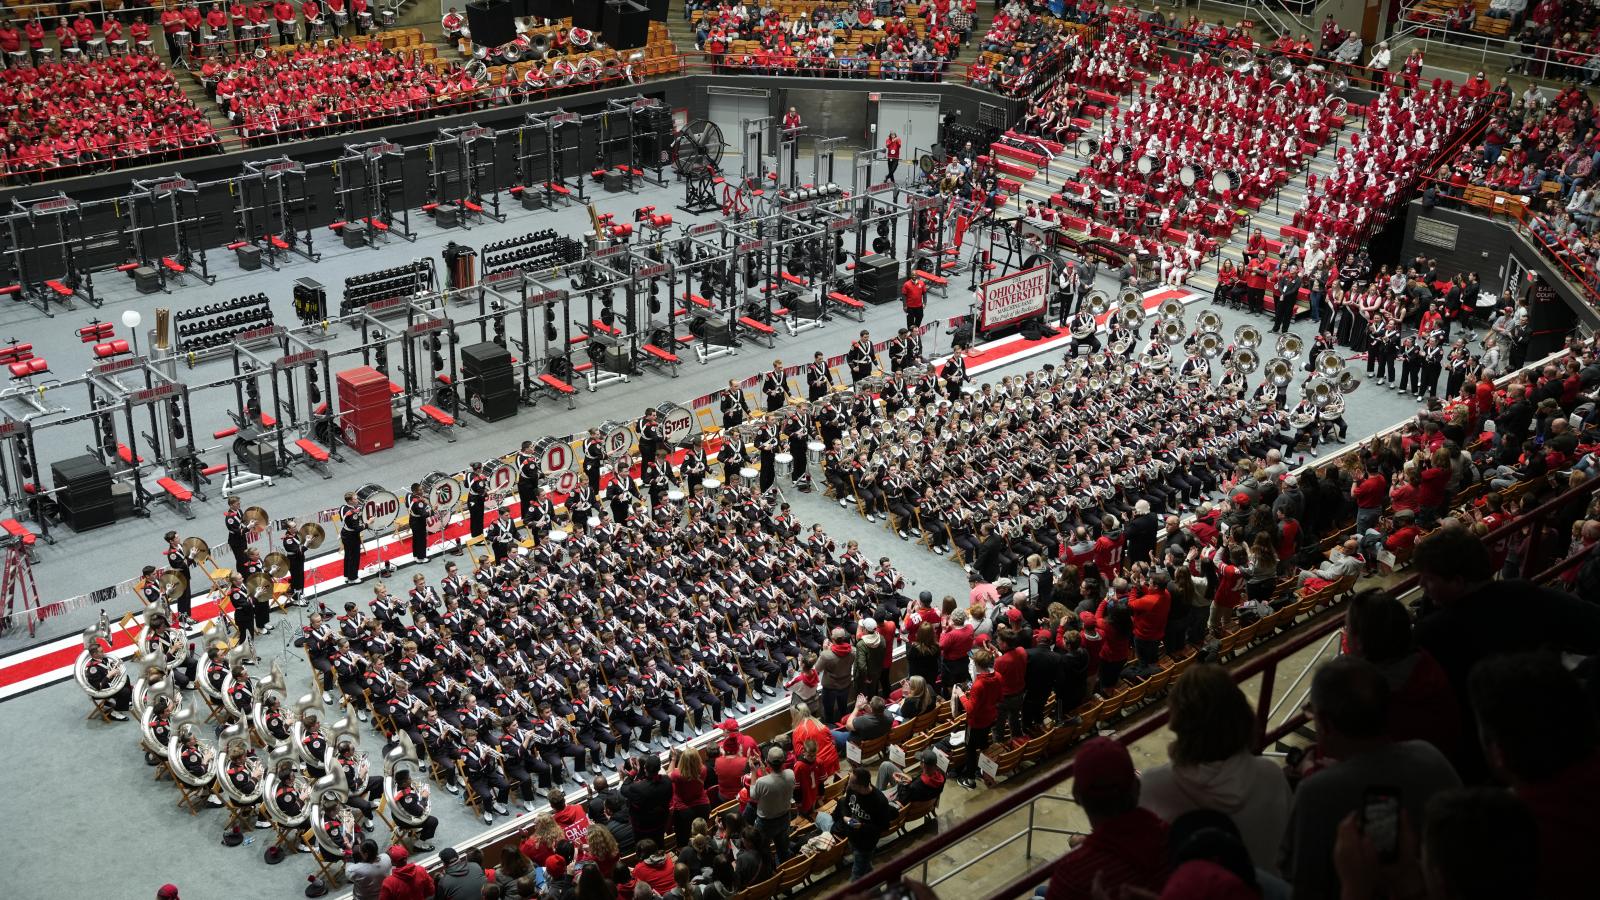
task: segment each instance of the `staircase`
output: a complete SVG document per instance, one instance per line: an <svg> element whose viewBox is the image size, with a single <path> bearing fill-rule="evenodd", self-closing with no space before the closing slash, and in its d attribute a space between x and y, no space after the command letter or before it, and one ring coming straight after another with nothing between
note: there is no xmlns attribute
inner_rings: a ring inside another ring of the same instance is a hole
<svg viewBox="0 0 1600 900"><path fill-rule="evenodd" d="M186 70L173 70L177 83L194 105L204 112L207 122L217 134L222 152L233 152L245 149L245 145L233 125L221 111L219 105L208 96L197 75Z"/></svg>
<svg viewBox="0 0 1600 900"><path fill-rule="evenodd" d="M684 6L684 0L670 0L666 23L669 35L679 53L686 54L696 49L694 24L685 17Z"/></svg>

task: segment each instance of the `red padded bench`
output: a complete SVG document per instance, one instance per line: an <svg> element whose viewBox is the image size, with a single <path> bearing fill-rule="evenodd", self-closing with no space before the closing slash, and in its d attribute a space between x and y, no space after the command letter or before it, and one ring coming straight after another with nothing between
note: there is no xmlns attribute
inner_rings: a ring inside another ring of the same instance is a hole
<svg viewBox="0 0 1600 900"><path fill-rule="evenodd" d="M948 278L920 269L916 269L914 274L932 289L937 290L941 296L945 296L946 290L948 283Z"/></svg>
<svg viewBox="0 0 1600 900"><path fill-rule="evenodd" d="M996 155L1006 155L1036 169L1043 167L1046 163L1046 158L1040 154L1007 144L1001 141L991 145L991 152Z"/></svg>
<svg viewBox="0 0 1600 900"><path fill-rule="evenodd" d="M7 534L17 539L20 543L30 563L37 562L35 555L35 547L38 536L17 520L13 518L0 520L0 528Z"/></svg>
<svg viewBox="0 0 1600 900"><path fill-rule="evenodd" d="M591 326L594 331L611 336L620 336L622 333L620 329L607 325L599 319L591 320Z"/></svg>
<svg viewBox="0 0 1600 900"><path fill-rule="evenodd" d="M786 271L781 273L782 280L798 286L805 287L809 287L809 281Z"/></svg>
<svg viewBox="0 0 1600 900"><path fill-rule="evenodd" d="M161 266L172 273L181 275L187 271L187 267L179 263L170 257L162 257L160 261Z"/></svg>
<svg viewBox="0 0 1600 900"><path fill-rule="evenodd" d="M483 212L483 206L469 199L462 199L461 206L470 212L481 215Z"/></svg>
<svg viewBox="0 0 1600 900"><path fill-rule="evenodd" d="M644 343L639 347L643 354L639 360L643 362L668 367L673 377L678 375L677 367L681 362L681 358L676 354L652 343Z"/></svg>
<svg viewBox="0 0 1600 900"><path fill-rule="evenodd" d="M133 466L135 463L135 458L130 447L126 444L118 443L116 452L118 459L126 465ZM137 457L137 463L142 464L144 461L143 457Z"/></svg>
<svg viewBox="0 0 1600 900"><path fill-rule="evenodd" d="M179 512L191 520L194 516L189 506L193 496L192 492L171 477L162 477L156 480L156 485L162 489L164 498Z"/></svg>
<svg viewBox="0 0 1600 900"><path fill-rule="evenodd" d="M841 308L842 313L855 317L858 321L864 320L865 303L847 294L838 291L834 291L827 294L826 299Z"/></svg>
<svg viewBox="0 0 1600 900"><path fill-rule="evenodd" d="M142 265L136 261L119 265L115 267L116 271L128 274L130 278L135 276L132 274Z"/></svg>
<svg viewBox="0 0 1600 900"><path fill-rule="evenodd" d="M419 407L419 411L426 417L426 424L436 430L443 430L451 442L455 441L453 428L456 424L456 419L436 406L424 404Z"/></svg>
<svg viewBox="0 0 1600 900"><path fill-rule="evenodd" d="M313 441L306 439L299 439L294 442L308 466L321 473L325 480L332 477L327 465L331 457L329 451Z"/></svg>
<svg viewBox="0 0 1600 900"><path fill-rule="evenodd" d="M280 235L271 235L269 238L270 245L275 249L281 251L286 251L290 249L290 245Z"/></svg>
<svg viewBox="0 0 1600 900"><path fill-rule="evenodd" d="M58 295L64 298L70 297L74 295L75 291L58 280L48 280L44 284Z"/></svg>
<svg viewBox="0 0 1600 900"><path fill-rule="evenodd" d="M576 390L573 385L549 373L543 373L536 376L538 385L558 396L565 397L568 403L569 409L575 407L575 400Z"/></svg>
<svg viewBox="0 0 1600 900"><path fill-rule="evenodd" d="M128 340L117 339L113 341L97 344L93 348L92 352L97 359L107 359L131 352Z"/></svg>
<svg viewBox="0 0 1600 900"><path fill-rule="evenodd" d="M775 330L772 326L748 316L741 316L736 320L738 324L759 337L765 339L769 349L774 346Z"/></svg>

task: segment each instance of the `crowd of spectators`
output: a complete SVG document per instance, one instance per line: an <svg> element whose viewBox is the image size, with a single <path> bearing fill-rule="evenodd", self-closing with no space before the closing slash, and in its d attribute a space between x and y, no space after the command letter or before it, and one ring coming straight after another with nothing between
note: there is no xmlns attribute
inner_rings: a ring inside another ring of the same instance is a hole
<svg viewBox="0 0 1600 900"><path fill-rule="evenodd" d="M0 107L6 110L0 145L0 176L19 181L43 176L46 169L52 177L98 171L120 162L153 162L217 150L217 139L203 112L187 97L163 61L149 56L132 55L8 68L0 72Z"/></svg>
<svg viewBox="0 0 1600 900"><path fill-rule="evenodd" d="M417 54L385 49L376 42L347 39L334 45L297 45L291 52L259 58L242 58L211 63L201 76L206 88L247 142L260 143L301 139L337 132L420 119L441 112L459 112L481 95L482 87L458 64L443 72L423 62Z"/></svg>
<svg viewBox="0 0 1600 900"><path fill-rule="evenodd" d="M742 3L698 3L690 1L685 12L696 22L696 44L719 70L745 70L763 74L800 74L938 81L972 34L976 19L976 0L939 0L918 5L896 0L848 0L819 3L789 18L771 2L747 5Z"/></svg>

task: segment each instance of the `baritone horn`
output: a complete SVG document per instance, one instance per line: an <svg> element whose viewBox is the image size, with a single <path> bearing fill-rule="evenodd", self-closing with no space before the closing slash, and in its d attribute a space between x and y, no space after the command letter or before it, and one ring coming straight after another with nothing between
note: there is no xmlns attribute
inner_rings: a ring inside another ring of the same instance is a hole
<svg viewBox="0 0 1600 900"><path fill-rule="evenodd" d="M1252 325L1246 324L1237 327L1234 333L1235 344L1240 350L1247 349L1253 350L1261 345L1263 337L1259 329Z"/></svg>

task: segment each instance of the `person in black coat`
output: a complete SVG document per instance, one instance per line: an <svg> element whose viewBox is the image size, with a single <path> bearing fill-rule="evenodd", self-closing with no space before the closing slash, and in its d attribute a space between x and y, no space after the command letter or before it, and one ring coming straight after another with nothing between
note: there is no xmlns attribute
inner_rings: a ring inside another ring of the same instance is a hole
<svg viewBox="0 0 1600 900"><path fill-rule="evenodd" d="M1124 530L1125 550L1124 563L1145 562L1151 560L1156 545L1159 526L1157 517L1152 513L1148 502L1141 499L1134 505L1134 516L1128 520Z"/></svg>
<svg viewBox="0 0 1600 900"><path fill-rule="evenodd" d="M893 822L894 812L886 796L874 785L871 772L863 766L856 766L852 771L849 784L837 803L832 824L832 834L848 839L853 850L852 881L859 880L871 871L873 854L882 834Z"/></svg>
<svg viewBox="0 0 1600 900"><path fill-rule="evenodd" d="M669 808L672 796L671 783L660 774L660 759L652 754L632 758L624 772L625 779L621 792L627 804L628 816L637 840L649 839L661 842L670 820Z"/></svg>
<svg viewBox="0 0 1600 900"><path fill-rule="evenodd" d="M1025 731L1032 732L1042 727L1045 705L1051 692L1057 689L1062 680L1064 669L1064 660L1050 642L1040 641L1027 650L1025 676L1025 693L1023 703L1023 726Z"/></svg>
<svg viewBox="0 0 1600 900"><path fill-rule="evenodd" d="M984 581L993 583L1001 574L1002 558L1006 550L1005 540L989 525L982 525L979 543L973 565L981 575Z"/></svg>
<svg viewBox="0 0 1600 900"><path fill-rule="evenodd" d="M1087 650L1082 646L1078 631L1068 632L1065 648L1061 652L1061 679L1056 689L1058 702L1057 713L1058 721L1067 721L1072 711L1080 705L1088 695L1089 660Z"/></svg>

